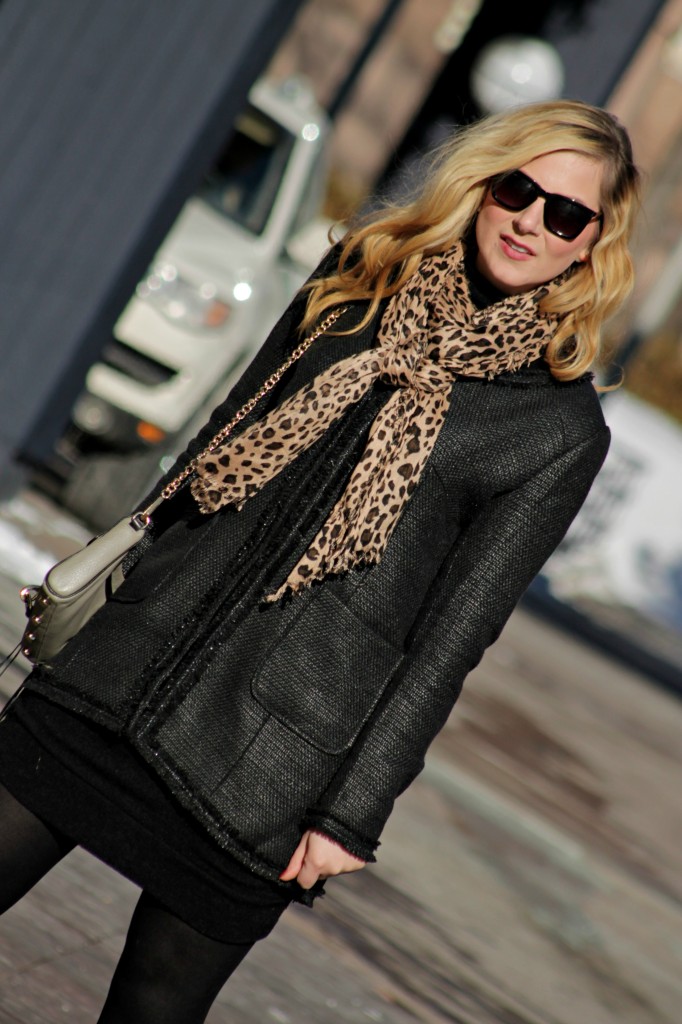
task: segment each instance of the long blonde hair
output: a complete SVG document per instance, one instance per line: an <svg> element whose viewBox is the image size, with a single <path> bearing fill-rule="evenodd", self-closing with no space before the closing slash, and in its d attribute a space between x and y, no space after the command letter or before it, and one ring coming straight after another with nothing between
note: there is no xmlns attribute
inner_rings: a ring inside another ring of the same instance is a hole
<svg viewBox="0 0 682 1024"><path fill-rule="evenodd" d="M574 150L604 163L601 204L603 219L601 232L586 262L577 265L568 280L542 301L541 311L563 316L545 355L555 377L566 381L581 375L599 354L601 326L626 299L633 285L633 267L628 245L638 204L639 181L628 134L612 114L579 101L562 100L529 105L484 118L457 131L451 140L434 152L425 184L414 198L402 206L388 205L351 226L340 240L341 249L337 267L332 273L311 282L302 330L306 331L332 306L355 300L370 300L363 320L350 333L359 330L372 318L382 299L394 295L417 270L423 257L446 250L470 231L491 179L496 174L515 169L548 152Z"/></svg>

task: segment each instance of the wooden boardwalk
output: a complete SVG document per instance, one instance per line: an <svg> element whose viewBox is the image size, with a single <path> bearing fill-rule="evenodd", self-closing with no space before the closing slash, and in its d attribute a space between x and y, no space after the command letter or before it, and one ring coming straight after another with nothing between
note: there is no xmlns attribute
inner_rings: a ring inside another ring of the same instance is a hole
<svg viewBox="0 0 682 1024"><path fill-rule="evenodd" d="M682 1018L682 810L679 798L682 708L680 699L520 609L468 682L463 696L431 751L424 773L400 800L383 837L379 865L328 884L328 894L312 912L298 906L287 913L273 934L255 949L223 991L209 1018L210 1024L415 1024L678 1024ZM0 1024L88 1024L97 1018L137 894L135 888L85 853L77 850L0 922ZM8 631L16 619L13 581L0 586L1 622ZM6 693L18 679L5 677Z"/></svg>

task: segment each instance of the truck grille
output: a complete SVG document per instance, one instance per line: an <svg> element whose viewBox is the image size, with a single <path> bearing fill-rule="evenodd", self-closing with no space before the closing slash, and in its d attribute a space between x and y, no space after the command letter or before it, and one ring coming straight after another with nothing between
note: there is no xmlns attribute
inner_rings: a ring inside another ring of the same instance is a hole
<svg viewBox="0 0 682 1024"><path fill-rule="evenodd" d="M175 376L176 371L153 358L139 352L122 343L116 339L112 339L107 345L103 351L99 361L136 381L141 384L148 386L155 386L165 383Z"/></svg>

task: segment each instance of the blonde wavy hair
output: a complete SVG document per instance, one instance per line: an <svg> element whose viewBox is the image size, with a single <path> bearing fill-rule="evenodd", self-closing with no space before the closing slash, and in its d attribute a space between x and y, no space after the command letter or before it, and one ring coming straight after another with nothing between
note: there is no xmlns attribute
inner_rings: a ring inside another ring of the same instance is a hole
<svg viewBox="0 0 682 1024"><path fill-rule="evenodd" d="M423 188L405 205L386 205L350 227L339 241L340 253L336 270L307 284L309 292L302 328L304 333L333 306L355 300L370 300L362 321L347 334L362 329L374 315L381 300L396 293L417 270L424 256L445 251L470 231L492 176L523 166L540 155L560 150L573 150L604 163L601 201L602 229L587 262L576 264L570 277L540 304L541 311L563 317L545 355L556 379L571 380L585 372L599 355L601 327L625 300L633 285L633 266L628 246L639 202L639 178L627 132L611 113L579 101L561 100L533 104L489 116L456 131L452 139L434 152Z"/></svg>

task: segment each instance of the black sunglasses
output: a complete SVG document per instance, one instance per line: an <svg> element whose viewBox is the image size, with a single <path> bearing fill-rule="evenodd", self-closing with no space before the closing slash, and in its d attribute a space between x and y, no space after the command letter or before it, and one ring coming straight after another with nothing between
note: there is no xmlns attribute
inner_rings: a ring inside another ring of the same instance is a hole
<svg viewBox="0 0 682 1024"><path fill-rule="evenodd" d="M579 202L559 194L549 193L522 171L518 169L495 176L491 181L490 192L495 202L500 206L511 211L520 211L531 205L540 197L544 200L543 222L546 229L553 234L565 240L575 240L590 222L603 219L603 214L595 212Z"/></svg>

